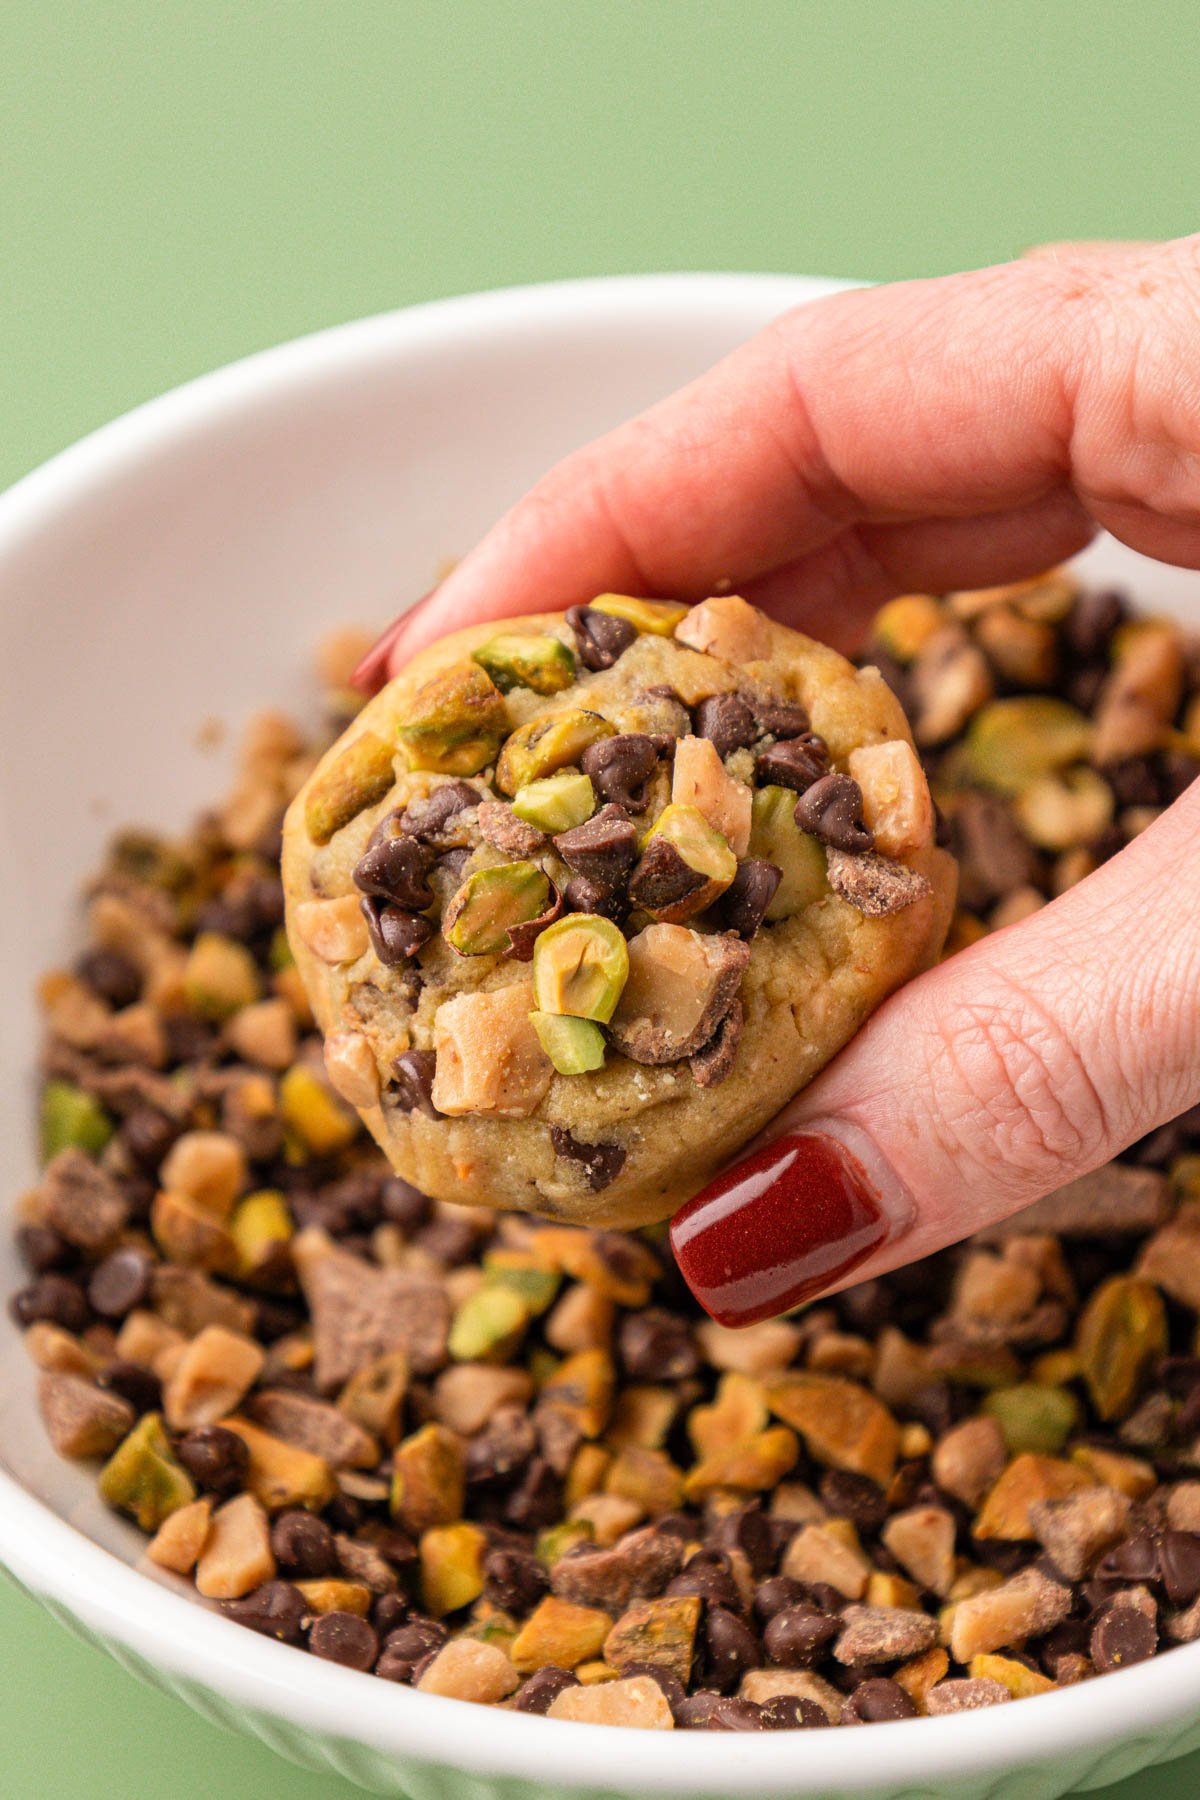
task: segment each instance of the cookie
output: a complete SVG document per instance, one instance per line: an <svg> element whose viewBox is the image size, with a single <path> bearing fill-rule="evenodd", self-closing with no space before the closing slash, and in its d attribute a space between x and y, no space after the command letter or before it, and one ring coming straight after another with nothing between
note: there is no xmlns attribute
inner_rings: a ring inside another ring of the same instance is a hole
<svg viewBox="0 0 1200 1800"><path fill-rule="evenodd" d="M434 1197L591 1223L642 1225L667 1217L812 1079L889 993L940 954L954 895L953 861L934 845L931 799L900 706L880 675L773 621L735 595L686 606L604 595L587 607L461 630L427 649L365 708L318 765L286 816L283 861L289 940L326 1043L326 1071L404 1177Z"/></svg>

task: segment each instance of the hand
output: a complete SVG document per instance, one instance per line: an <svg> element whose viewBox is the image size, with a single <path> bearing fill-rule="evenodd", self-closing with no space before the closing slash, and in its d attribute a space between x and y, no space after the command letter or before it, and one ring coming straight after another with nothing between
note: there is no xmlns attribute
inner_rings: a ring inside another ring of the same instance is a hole
<svg viewBox="0 0 1200 1800"><path fill-rule="evenodd" d="M847 293L792 311L693 385L564 462L541 481L425 603L385 636L363 673L378 682L423 644L469 621L581 602L604 589L699 598L725 581L787 622L849 648L878 604L898 592L1001 583L1028 575L1079 550L1100 526L1154 558L1200 567L1200 237L1162 246L1088 247L961 276ZM1200 1097L1200 782L1145 833L1055 904L964 952L897 993L773 1126L762 1145L683 1209L672 1232L681 1265L707 1306L734 1322L885 1271L1000 1219L1108 1159Z"/></svg>

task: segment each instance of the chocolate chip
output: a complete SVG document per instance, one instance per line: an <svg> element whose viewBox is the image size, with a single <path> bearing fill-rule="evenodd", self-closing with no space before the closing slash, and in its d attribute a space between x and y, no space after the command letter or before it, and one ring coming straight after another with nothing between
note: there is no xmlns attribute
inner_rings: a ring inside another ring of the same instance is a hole
<svg viewBox="0 0 1200 1800"><path fill-rule="evenodd" d="M751 941L762 925L768 909L782 878L782 872L776 865L764 859L752 858L739 863L734 879L714 910L719 923L745 941Z"/></svg>
<svg viewBox="0 0 1200 1800"><path fill-rule="evenodd" d="M228 1618L260 1634L296 1646L303 1642L305 1621L309 1613L308 1605L296 1588L286 1581L274 1580L262 1585L243 1598L221 1602L221 1612Z"/></svg>
<svg viewBox="0 0 1200 1800"><path fill-rule="evenodd" d="M200 1488L222 1497L232 1493L240 1487L249 1465L249 1454L244 1440L231 1430L218 1425L196 1427L182 1437L175 1448L178 1459Z"/></svg>
<svg viewBox="0 0 1200 1800"><path fill-rule="evenodd" d="M620 890L580 876L573 876L567 882L563 890L564 905L568 911L599 915L619 924L623 922L629 911L628 897Z"/></svg>
<svg viewBox="0 0 1200 1800"><path fill-rule="evenodd" d="M628 883L628 894L633 903L652 913L657 913L674 906L705 885L707 879L703 873L694 869L685 861L676 848L660 835L651 838Z"/></svg>
<svg viewBox="0 0 1200 1800"><path fill-rule="evenodd" d="M376 1595L371 1607L371 1621L379 1638L383 1639L409 1621L412 1614L412 1605L406 1596L398 1592Z"/></svg>
<svg viewBox="0 0 1200 1800"><path fill-rule="evenodd" d="M621 881L635 862L637 854L637 832L624 807L609 802L583 824L554 836L553 843L561 858L576 875L606 887L613 887Z"/></svg>
<svg viewBox="0 0 1200 1800"><path fill-rule="evenodd" d="M726 1550L738 1550L745 1556L756 1579L761 1579L770 1573L776 1561L776 1550L770 1522L759 1501L752 1499L724 1515L715 1525L709 1537L709 1543Z"/></svg>
<svg viewBox="0 0 1200 1800"><path fill-rule="evenodd" d="M648 804L648 783L657 766L658 754L654 744L648 736L638 733L628 733L605 738L587 746L581 756L579 764L603 799L616 804L635 814L643 812Z"/></svg>
<svg viewBox="0 0 1200 1800"><path fill-rule="evenodd" d="M1113 635L1126 616L1127 608L1122 596L1112 591L1083 592L1074 602L1062 628L1064 637L1077 658L1084 661L1094 661L1105 658Z"/></svg>
<svg viewBox="0 0 1200 1800"><path fill-rule="evenodd" d="M370 846L353 870L353 881L362 893L414 912L419 912L432 905L434 896L428 882L422 851L414 837L404 834L384 839Z"/></svg>
<svg viewBox="0 0 1200 1800"><path fill-rule="evenodd" d="M763 1644L770 1661L783 1667L810 1668L816 1664L842 1628L842 1620L802 1604L783 1608L771 1617L764 1630Z"/></svg>
<svg viewBox="0 0 1200 1800"><path fill-rule="evenodd" d="M735 1612L710 1603L706 1608L702 1629L705 1680L722 1693L729 1693L736 1689L743 1675L758 1663L760 1655L758 1641L752 1630Z"/></svg>
<svg viewBox="0 0 1200 1800"><path fill-rule="evenodd" d="M397 967L411 957L433 936L434 926L430 920L417 913L404 910L394 905L365 895L360 907L368 928L371 944L379 961L386 967Z"/></svg>
<svg viewBox="0 0 1200 1800"><path fill-rule="evenodd" d="M468 1443L465 1458L466 1480L471 1484L494 1485L508 1481L528 1464L537 1446L533 1423L519 1407L502 1407L494 1413L485 1428Z"/></svg>
<svg viewBox="0 0 1200 1800"><path fill-rule="evenodd" d="M104 1318L121 1321L134 1308L143 1305L149 1293L154 1261L146 1252L131 1244L115 1250L102 1260L93 1271L88 1286L88 1298L94 1310Z"/></svg>
<svg viewBox="0 0 1200 1800"><path fill-rule="evenodd" d="M9 1305L11 1315L19 1327L25 1329L36 1323L49 1323L76 1334L86 1329L92 1316L84 1291L78 1282L62 1274L50 1272L38 1277L11 1298Z"/></svg>
<svg viewBox="0 0 1200 1800"><path fill-rule="evenodd" d="M1096 1566L1095 1575L1100 1580L1127 1583L1155 1582L1159 1575L1159 1548L1155 1537L1149 1531L1142 1531L1124 1540L1109 1550Z"/></svg>
<svg viewBox="0 0 1200 1800"><path fill-rule="evenodd" d="M589 1188L594 1192L602 1191L616 1179L624 1165L627 1155L626 1147L614 1142L590 1144L577 1140L569 1129L552 1124L550 1128L551 1143L557 1156L578 1163L585 1173Z"/></svg>
<svg viewBox="0 0 1200 1800"><path fill-rule="evenodd" d="M1158 1548L1158 1559L1160 1574L1168 1600L1175 1606L1184 1606L1200 1593L1200 1536L1189 1532L1169 1529L1163 1532Z"/></svg>
<svg viewBox="0 0 1200 1800"><path fill-rule="evenodd" d="M712 1716L725 1702L722 1696L710 1689L702 1689L686 1696L675 1722L680 1729L707 1729Z"/></svg>
<svg viewBox="0 0 1200 1800"><path fill-rule="evenodd" d="M162 1409L162 1383L152 1370L138 1363L119 1358L106 1365L97 1376L97 1385L116 1394L133 1406L139 1415Z"/></svg>
<svg viewBox="0 0 1200 1800"><path fill-rule="evenodd" d="M485 1580L484 1598L499 1610L518 1617L526 1616L549 1591L549 1580L545 1567L537 1558L520 1552L501 1549L489 1553L484 1565Z"/></svg>
<svg viewBox="0 0 1200 1800"><path fill-rule="evenodd" d="M734 998L707 1043L689 1057L688 1066L696 1085L703 1089L714 1088L733 1073L744 1025L744 1009L740 1000Z"/></svg>
<svg viewBox="0 0 1200 1800"><path fill-rule="evenodd" d="M858 853L872 850L873 838L862 818L863 795L858 783L845 774L826 774L800 795L795 808L795 822L800 829L809 832L836 849Z"/></svg>
<svg viewBox="0 0 1200 1800"><path fill-rule="evenodd" d="M636 628L626 620L593 608L576 606L567 611L566 618L575 636L579 658L586 668L594 672L610 668L638 636Z"/></svg>
<svg viewBox="0 0 1200 1800"><path fill-rule="evenodd" d="M309 1632L308 1647L312 1654L343 1666L365 1672L372 1668L378 1655L378 1643L376 1632L366 1620L349 1612L335 1611L316 1618Z"/></svg>
<svg viewBox="0 0 1200 1800"><path fill-rule="evenodd" d="M563 1495L562 1480L543 1458L533 1458L523 1478L505 1503L504 1516L506 1522L526 1530L540 1530L556 1522L562 1515Z"/></svg>
<svg viewBox="0 0 1200 1800"><path fill-rule="evenodd" d="M846 1703L845 1715L849 1722L884 1722L916 1717L919 1710L904 1688L892 1679L878 1677L859 1682Z"/></svg>
<svg viewBox="0 0 1200 1800"><path fill-rule="evenodd" d="M432 1101L432 1086L436 1071L436 1053L431 1050L413 1050L405 1051L393 1061L389 1093L404 1112L418 1110L433 1119L441 1116Z"/></svg>
<svg viewBox="0 0 1200 1800"><path fill-rule="evenodd" d="M399 1176L392 1175L384 1181L380 1195L380 1206L383 1217L408 1232L416 1231L428 1221L432 1212L432 1200ZM434 1057L432 1052L416 1052L409 1055Z"/></svg>
<svg viewBox="0 0 1200 1800"><path fill-rule="evenodd" d="M456 780L441 785L426 799L412 801L402 813L393 813L383 820L372 836L372 844L401 831L421 842L438 847L448 823L466 809L478 806L482 797L480 792L464 781Z"/></svg>
<svg viewBox="0 0 1200 1800"><path fill-rule="evenodd" d="M807 734L812 727L808 713L799 703L769 699L761 700L754 699L753 704L755 719L761 735L770 735L782 740L792 739Z"/></svg>
<svg viewBox="0 0 1200 1800"><path fill-rule="evenodd" d="M332 1574L338 1564L333 1533L323 1520L304 1510L297 1509L281 1513L273 1523L271 1531L271 1549L280 1568L297 1577L308 1579L320 1578Z"/></svg>
<svg viewBox="0 0 1200 1800"><path fill-rule="evenodd" d="M58 1232L47 1226L37 1225L22 1225L15 1234L18 1251L27 1268L34 1274L42 1274L61 1269L72 1262L76 1254L74 1248Z"/></svg>
<svg viewBox="0 0 1200 1800"><path fill-rule="evenodd" d="M848 1471L831 1469L822 1474L819 1487L820 1497L831 1513L849 1519L860 1533L870 1534L878 1531L887 1516L888 1504L884 1490L868 1477Z"/></svg>
<svg viewBox="0 0 1200 1800"><path fill-rule="evenodd" d="M809 1588L793 1578L785 1576L774 1576L761 1583L755 1594L753 1608L756 1617L763 1625L785 1608L807 1604L809 1600Z"/></svg>
<svg viewBox="0 0 1200 1800"><path fill-rule="evenodd" d="M1154 760L1147 756L1138 756L1105 766L1105 777L1120 807L1161 805L1161 787L1158 770Z"/></svg>
<svg viewBox="0 0 1200 1800"><path fill-rule="evenodd" d="M93 991L114 1008L121 1009L133 1004L140 998L142 990L142 978L136 966L119 952L97 947L81 956L76 966L79 975Z"/></svg>
<svg viewBox="0 0 1200 1800"><path fill-rule="evenodd" d="M656 1306L624 1314L617 1335L617 1350L626 1373L632 1381L656 1382L686 1380L698 1372L700 1361L689 1321Z"/></svg>
<svg viewBox="0 0 1200 1800"><path fill-rule="evenodd" d="M695 734L712 742L719 755L724 758L737 748L749 747L759 734L751 708L741 696L731 693L722 693L702 699L695 708Z"/></svg>
<svg viewBox="0 0 1200 1800"><path fill-rule="evenodd" d="M1097 1669L1106 1672L1145 1660L1153 1656L1157 1648L1158 1636L1154 1621L1133 1604L1117 1602L1106 1609L1091 1632L1088 1651Z"/></svg>
<svg viewBox="0 0 1200 1800"><path fill-rule="evenodd" d="M714 1731L758 1731L765 1728L761 1706L749 1699L731 1698L718 1698L717 1703L709 1710L705 1724L707 1730Z"/></svg>
<svg viewBox="0 0 1200 1800"><path fill-rule="evenodd" d="M790 1694L779 1694L762 1703L762 1722L765 1729L812 1729L829 1727L830 1721L822 1707L809 1698Z"/></svg>
<svg viewBox="0 0 1200 1800"><path fill-rule="evenodd" d="M530 1676L515 1693L510 1703L514 1710L541 1716L545 1715L558 1695L567 1689L581 1684L574 1673L554 1665L546 1665Z"/></svg>
<svg viewBox="0 0 1200 1800"><path fill-rule="evenodd" d="M1162 802L1169 805L1184 794L1200 776L1200 759L1184 751L1171 751L1162 758Z"/></svg>
<svg viewBox="0 0 1200 1800"><path fill-rule="evenodd" d="M444 1626L430 1619L415 1618L387 1635L374 1672L384 1679L399 1682L410 1682L417 1666L446 1642L449 1635Z"/></svg>
<svg viewBox="0 0 1200 1800"><path fill-rule="evenodd" d="M811 732L796 737L782 740L758 754L755 763L755 772L760 782L786 787L802 793L829 773L829 754L824 740Z"/></svg>
<svg viewBox="0 0 1200 1800"><path fill-rule="evenodd" d="M148 1174L156 1173L161 1163L181 1133L181 1125L153 1107L142 1105L134 1108L126 1117L120 1130L120 1140L135 1164Z"/></svg>
<svg viewBox="0 0 1200 1800"><path fill-rule="evenodd" d="M743 1607L742 1595L733 1576L729 1559L722 1551L698 1551L690 1557L682 1570L672 1578L665 1591L668 1596L698 1595L711 1607L725 1609L733 1613L739 1613Z"/></svg>

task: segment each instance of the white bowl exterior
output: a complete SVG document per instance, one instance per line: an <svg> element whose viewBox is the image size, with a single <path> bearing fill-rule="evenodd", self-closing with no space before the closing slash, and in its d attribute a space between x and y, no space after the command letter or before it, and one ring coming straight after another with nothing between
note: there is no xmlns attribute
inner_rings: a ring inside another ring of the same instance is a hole
<svg viewBox="0 0 1200 1800"><path fill-rule="evenodd" d="M215 716L235 726L263 703L311 703L310 649L321 632L347 620L381 624L434 580L531 481L562 454L695 375L784 308L839 285L787 277L667 276L550 285L445 302L337 329L249 360L166 396L76 446L0 498L0 703L6 753L0 781L0 841L7 852L0 898L0 1129L8 1149L3 1188L14 1195L35 1176L31 1116L36 1035L31 979L72 944L72 898L115 824L137 821L172 829L223 790L231 753L202 748L201 727ZM867 1731L754 1737L614 1732L471 1708L364 1679L253 1636L204 1611L140 1559L144 1540L99 1504L91 1472L62 1462L49 1448L33 1405L33 1376L5 1313L0 1337L0 1563L69 1625L216 1720L250 1729L296 1761L333 1768L375 1791L429 1800L586 1794L988 1796L1043 1800L1200 1746L1200 1644L1106 1680L1007 1709ZM1200 577L1150 564L1106 540L1083 559L1096 579L1125 583L1150 606L1200 621ZM6 1294L21 1280L8 1232L0 1235L0 1281Z"/></svg>

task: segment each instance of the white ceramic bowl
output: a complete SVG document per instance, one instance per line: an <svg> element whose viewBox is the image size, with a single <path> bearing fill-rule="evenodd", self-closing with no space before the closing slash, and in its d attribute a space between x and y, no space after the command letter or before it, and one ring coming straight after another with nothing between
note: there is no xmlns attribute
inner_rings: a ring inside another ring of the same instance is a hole
<svg viewBox="0 0 1200 1800"><path fill-rule="evenodd" d="M68 451L0 499L0 814L5 876L0 888L0 1134L5 1192L15 1194L32 1178L33 973L71 945L74 894L114 823L136 820L171 828L221 791L227 771L197 737L214 714L235 724L264 701L304 704L308 651L321 630L343 620L384 622L557 456L692 376L779 311L836 284L771 277L671 276L546 286L450 301L344 327L250 359L155 401ZM546 1800L566 1794L990 1796L1030 1800L1104 1782L1200 1744L1200 1644L1095 1683L1008 1708L866 1730L767 1735L651 1734L569 1725L427 1697L302 1656L223 1621L138 1564L142 1540L97 1503L91 1474L53 1456L34 1412L32 1372L6 1315L0 1333L0 1562L67 1625L211 1718L252 1731L298 1762L335 1769L375 1791L423 1800ZM1089 553L1100 572L1127 576L1150 601L1197 614L1200 579L1147 566L1108 544ZM0 1284L6 1296L21 1279L7 1234L2 1234Z"/></svg>

